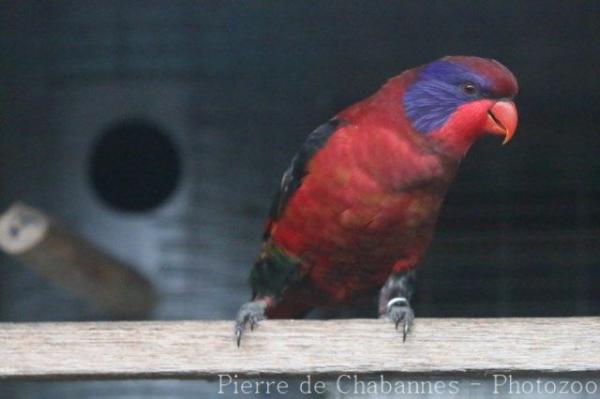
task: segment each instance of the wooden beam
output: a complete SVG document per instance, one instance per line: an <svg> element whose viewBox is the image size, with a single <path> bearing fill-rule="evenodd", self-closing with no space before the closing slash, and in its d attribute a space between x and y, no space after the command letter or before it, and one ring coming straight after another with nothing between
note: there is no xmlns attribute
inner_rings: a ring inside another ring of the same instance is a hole
<svg viewBox="0 0 600 399"><path fill-rule="evenodd" d="M112 257L41 211L21 203L16 203L0 216L0 249L23 264L59 286L91 301L117 318L140 318L149 314L154 305L156 297L154 289L149 281L132 267Z"/></svg>
<svg viewBox="0 0 600 399"><path fill-rule="evenodd" d="M245 335L240 349L234 344L232 321L46 323L0 324L0 378L7 379L216 378L221 374L244 376L271 375L290 375L354 373L427 374L500 371L562 373L600 371L600 318L421 319L417 319L413 330L405 344L390 322L383 320L263 321L258 329Z"/></svg>

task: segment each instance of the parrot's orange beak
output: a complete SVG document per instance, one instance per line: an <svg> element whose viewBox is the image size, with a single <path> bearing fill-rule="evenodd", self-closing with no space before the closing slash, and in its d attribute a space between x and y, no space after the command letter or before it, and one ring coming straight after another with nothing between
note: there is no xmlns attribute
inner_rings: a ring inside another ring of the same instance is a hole
<svg viewBox="0 0 600 399"><path fill-rule="evenodd" d="M516 107L513 101L506 100L502 100L495 103L487 112L487 120L484 129L487 133L502 135L504 136L504 140L502 144L508 143L511 139L514 136L518 121L518 116Z"/></svg>

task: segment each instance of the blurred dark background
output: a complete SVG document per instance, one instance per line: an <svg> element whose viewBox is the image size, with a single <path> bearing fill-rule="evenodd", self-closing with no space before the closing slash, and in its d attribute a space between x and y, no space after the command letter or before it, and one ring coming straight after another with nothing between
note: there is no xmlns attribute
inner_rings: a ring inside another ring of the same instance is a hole
<svg viewBox="0 0 600 399"><path fill-rule="evenodd" d="M210 1L0 2L0 204L4 208L19 199L55 215L101 247L132 264L159 286L161 300L153 317L159 319L229 319L248 296L247 273L258 251L263 220L282 172L306 135L336 112L375 91L390 76L450 53L494 57L509 67L519 79L520 126L513 141L503 148L494 138L481 141L471 150L447 199L434 242L421 269L415 306L418 317L600 315L600 146L599 1L514 1L430 1L426 2L318 1ZM106 319L102 314L2 255L0 259L0 321L71 320ZM117 397L130 395L185 397L200 388L184 385L179 396L172 383L89 384L53 384L48 392L64 397ZM0 386L1 397L35 397L39 384Z"/></svg>

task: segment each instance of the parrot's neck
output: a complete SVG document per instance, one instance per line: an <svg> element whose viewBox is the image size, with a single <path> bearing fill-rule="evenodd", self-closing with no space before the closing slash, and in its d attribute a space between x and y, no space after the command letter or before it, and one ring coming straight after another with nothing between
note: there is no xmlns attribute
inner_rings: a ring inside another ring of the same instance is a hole
<svg viewBox="0 0 600 399"><path fill-rule="evenodd" d="M427 135L428 140L435 151L448 157L457 160L464 158L468 151L475 142L484 135L484 127L487 116L486 108L488 105L484 102L477 102L457 109L446 123L439 129Z"/></svg>
<svg viewBox="0 0 600 399"><path fill-rule="evenodd" d="M461 135L455 135L458 137L448 137L439 135L432 140L432 144L435 151L448 160L458 163L465 157L469 150L476 140L476 138L465 137Z"/></svg>
<svg viewBox="0 0 600 399"><path fill-rule="evenodd" d="M437 184L449 185L465 153L472 142L457 142L453 146L451 141L435 143L427 135L414 133L408 122L397 108L392 109L380 106L382 102L391 102L390 96L377 95L367 102L363 102L344 111L338 116L349 123L347 133L344 134L346 143L345 148L352 149L354 159L360 169L376 181L386 191L400 191L409 188L427 185L433 181Z"/></svg>
<svg viewBox="0 0 600 399"><path fill-rule="evenodd" d="M375 180L386 191L402 191L416 189L425 189L433 184L438 187L437 191L444 191L453 178L463 156L457 156L453 153L449 155L447 151L439 152L431 147L431 142L422 136L407 135L405 129L397 130L390 126L376 125L367 126L362 124L352 135L351 139L357 141L356 145L351 146L354 150L354 158L361 170Z"/></svg>

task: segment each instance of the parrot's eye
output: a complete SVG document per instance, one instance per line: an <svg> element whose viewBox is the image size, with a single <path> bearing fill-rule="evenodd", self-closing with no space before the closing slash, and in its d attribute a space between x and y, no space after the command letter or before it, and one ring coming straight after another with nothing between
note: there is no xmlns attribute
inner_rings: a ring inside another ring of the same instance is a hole
<svg viewBox="0 0 600 399"><path fill-rule="evenodd" d="M460 85L460 87L464 94L468 96L475 96L479 94L479 90L477 86L474 84L470 82L465 82Z"/></svg>

